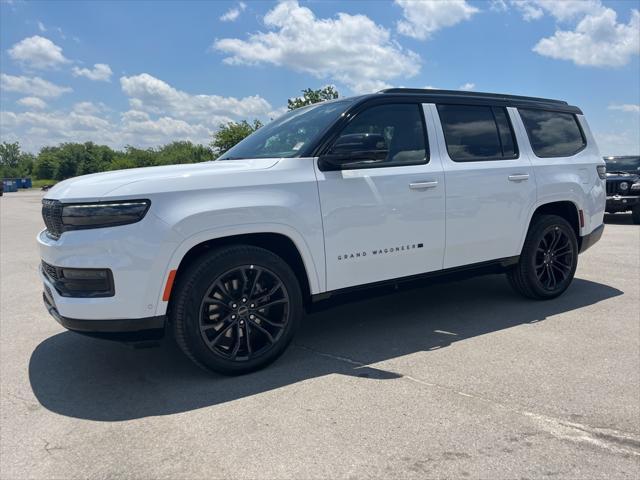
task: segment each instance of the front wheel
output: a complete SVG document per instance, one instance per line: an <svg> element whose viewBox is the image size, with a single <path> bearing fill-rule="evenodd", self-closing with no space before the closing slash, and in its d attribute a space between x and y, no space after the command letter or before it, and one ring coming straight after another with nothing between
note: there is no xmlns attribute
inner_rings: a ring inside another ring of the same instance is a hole
<svg viewBox="0 0 640 480"><path fill-rule="evenodd" d="M270 251L252 246L231 246L214 250L195 260L187 270L181 274L176 284L175 297L172 301L170 317L177 343L186 355L199 366L218 373L234 375L246 373L262 368L282 354L292 339L302 316L302 295L296 276L288 265L279 257Z"/></svg>
<svg viewBox="0 0 640 480"><path fill-rule="evenodd" d="M533 218L518 264L507 273L511 285L517 292L529 298L538 299L550 299L561 295L568 287L572 281L577 267L578 255L578 246L575 232L571 226L564 218L554 215L543 215Z"/></svg>

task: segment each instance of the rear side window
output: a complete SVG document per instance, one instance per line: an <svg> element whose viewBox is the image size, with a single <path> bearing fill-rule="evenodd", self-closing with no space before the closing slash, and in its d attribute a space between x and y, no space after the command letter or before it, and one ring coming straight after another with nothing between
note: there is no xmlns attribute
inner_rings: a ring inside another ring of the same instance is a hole
<svg viewBox="0 0 640 480"><path fill-rule="evenodd" d="M537 157L562 157L571 156L582 150L586 145L586 140L574 114L540 110L524 109L518 109L522 119L533 150Z"/></svg>
<svg viewBox="0 0 640 480"><path fill-rule="evenodd" d="M485 106L447 105L437 105L447 148L450 158L457 162L515 159L518 154L512 127L505 108Z"/></svg>

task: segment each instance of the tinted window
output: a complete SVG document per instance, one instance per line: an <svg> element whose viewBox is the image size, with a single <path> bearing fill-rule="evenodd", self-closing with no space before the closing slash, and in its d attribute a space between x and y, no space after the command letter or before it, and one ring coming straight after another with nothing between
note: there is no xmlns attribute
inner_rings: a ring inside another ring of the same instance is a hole
<svg viewBox="0 0 640 480"><path fill-rule="evenodd" d="M251 158L264 158L295 157L299 156L325 132L352 103L348 99L332 102L322 103L297 109L287 113L259 129L244 139L221 156L220 160L229 160Z"/></svg>
<svg viewBox="0 0 640 480"><path fill-rule="evenodd" d="M426 136L420 105L416 104L386 104L372 107L358 114L344 129L332 147L332 151L337 149L351 139L355 139L359 142L363 142L363 135L373 139L370 148L374 157L381 160L370 166L392 166L396 165L425 163L427 159Z"/></svg>
<svg viewBox="0 0 640 480"><path fill-rule="evenodd" d="M452 160L461 162L468 161L496 160L515 157L517 153L512 129L504 108L494 108L487 106L437 105L449 155Z"/></svg>
<svg viewBox="0 0 640 480"><path fill-rule="evenodd" d="M536 110L518 109L530 140L533 151L539 157L561 157L573 155L585 147L586 142L574 114Z"/></svg>

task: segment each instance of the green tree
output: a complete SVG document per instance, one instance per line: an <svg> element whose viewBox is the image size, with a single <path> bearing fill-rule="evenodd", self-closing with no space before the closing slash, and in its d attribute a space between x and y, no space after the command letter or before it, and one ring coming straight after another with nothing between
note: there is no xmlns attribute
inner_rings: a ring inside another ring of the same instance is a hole
<svg viewBox="0 0 640 480"><path fill-rule="evenodd" d="M38 157L34 167L34 173L37 178L42 179L53 179L55 173L57 169L57 163L55 157L41 151Z"/></svg>
<svg viewBox="0 0 640 480"><path fill-rule="evenodd" d="M21 152L20 151L20 146L18 142L11 143L3 142L0 146L0 166L5 167L14 168L18 166L18 164Z"/></svg>
<svg viewBox="0 0 640 480"><path fill-rule="evenodd" d="M217 158L245 138L260 128L263 124L258 120L254 120L252 124L244 120L240 122L230 122L221 125L218 131L214 133L213 140L210 144L213 150L213 154Z"/></svg>
<svg viewBox="0 0 640 480"><path fill-rule="evenodd" d="M17 168L18 172L18 176L23 177L27 177L32 175L35 164L36 158L33 154L26 152L22 152L20 155Z"/></svg>
<svg viewBox="0 0 640 480"><path fill-rule="evenodd" d="M189 141L176 141L163 146L157 149L157 164L162 165L167 165L187 163L196 163L213 160L214 156L211 148L201 145L195 145Z"/></svg>
<svg viewBox="0 0 640 480"><path fill-rule="evenodd" d="M303 95L300 97L288 99L288 110L293 110L305 106L329 100L336 99L340 96L338 92L333 86L328 86L316 90L309 88L302 90Z"/></svg>

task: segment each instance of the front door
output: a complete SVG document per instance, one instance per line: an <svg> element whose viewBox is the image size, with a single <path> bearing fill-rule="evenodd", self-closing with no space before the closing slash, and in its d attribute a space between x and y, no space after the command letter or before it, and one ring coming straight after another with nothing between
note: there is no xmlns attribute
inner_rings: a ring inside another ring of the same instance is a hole
<svg viewBox="0 0 640 480"><path fill-rule="evenodd" d="M373 140L371 159L346 165L339 171L324 171L316 164L325 241L327 291L407 276L442 269L445 240L445 192L444 177L439 157L429 155L429 137L433 138L433 120L426 122L422 105L415 103L384 103L364 108L351 119L329 150L364 135Z"/></svg>

